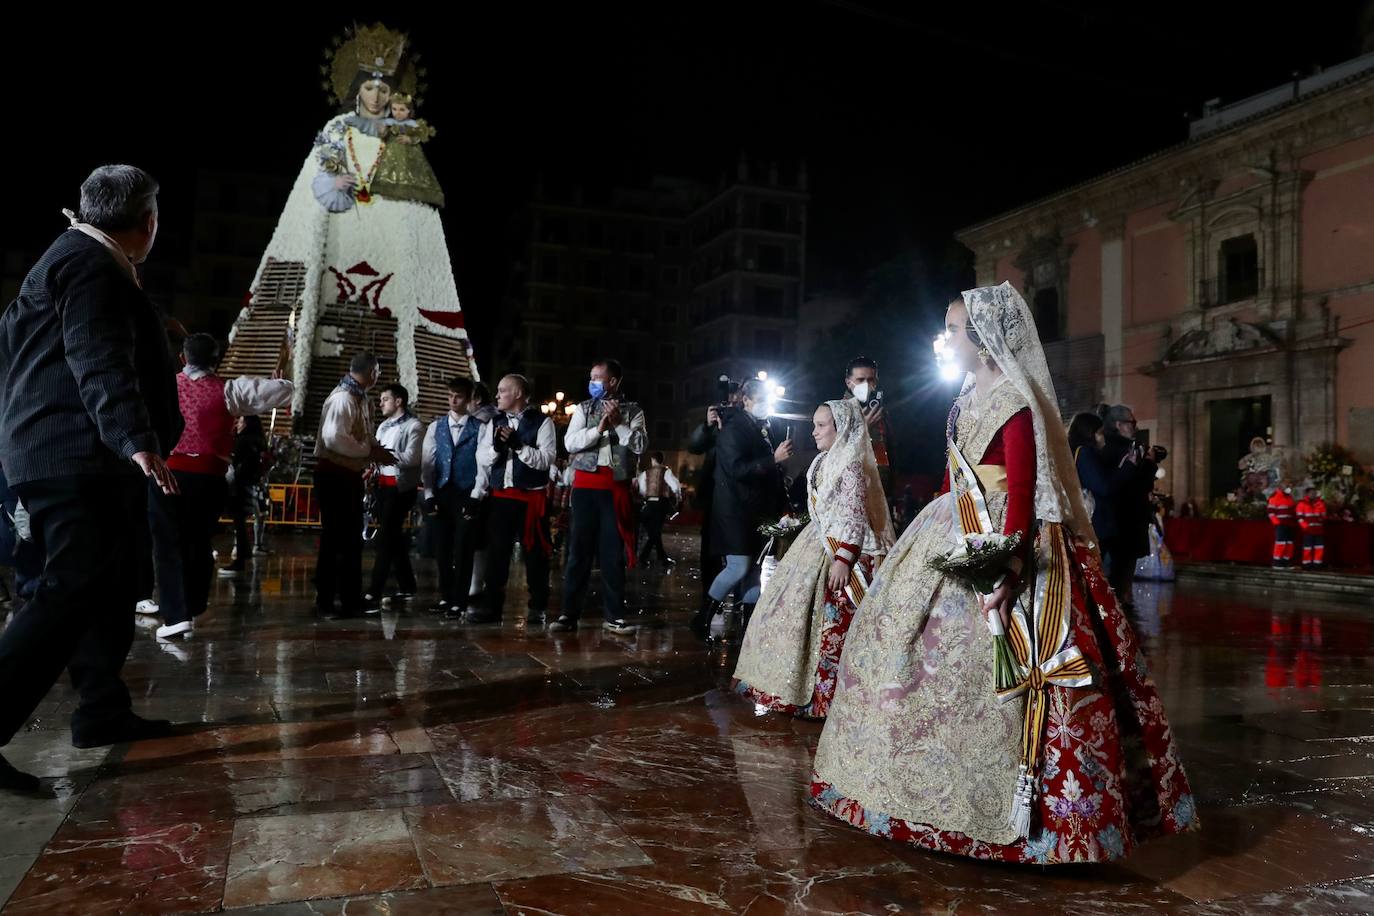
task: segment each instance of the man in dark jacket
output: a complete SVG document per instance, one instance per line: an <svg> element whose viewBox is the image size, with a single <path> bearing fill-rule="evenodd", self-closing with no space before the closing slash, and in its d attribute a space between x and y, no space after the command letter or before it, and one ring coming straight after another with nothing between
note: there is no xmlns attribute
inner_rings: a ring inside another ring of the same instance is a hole
<svg viewBox="0 0 1374 916"><path fill-rule="evenodd" d="M1141 448L1136 442L1137 424L1132 409L1124 405L1115 405L1104 411L1105 444L1100 454L1108 474L1135 468L1117 490L1114 510L1115 530L1110 536L1099 532L1105 557L1108 577L1120 603L1129 609L1133 607L1133 583L1137 559L1149 553L1148 528L1153 511L1150 500L1160 461L1168 454L1162 447Z"/></svg>
<svg viewBox="0 0 1374 916"><path fill-rule="evenodd" d="M710 536L713 551L726 558L726 568L716 576L708 591L708 604L691 620L692 631L702 638L708 632L711 620L732 591L736 591L741 604L752 605L757 599L757 557L764 543L756 528L764 522L775 521L787 502L780 465L791 456L793 447L789 439L776 444L770 437L765 383L752 379L743 385L741 407L725 411L716 444L716 462Z"/></svg>
<svg viewBox="0 0 1374 916"><path fill-rule="evenodd" d="M67 666L80 700L71 722L73 745L88 748L167 734L170 723L136 717L120 673L133 638L140 550L148 546L145 475L171 494L177 485L164 460L182 429L163 316L141 290L135 268L150 252L157 233L157 183L132 165L97 168L81 187L81 213L32 268L0 321L0 462L30 515L35 541L43 545L45 564L37 594L0 637L0 747L10 742ZM37 791L38 781L0 759L0 786L19 791Z"/></svg>

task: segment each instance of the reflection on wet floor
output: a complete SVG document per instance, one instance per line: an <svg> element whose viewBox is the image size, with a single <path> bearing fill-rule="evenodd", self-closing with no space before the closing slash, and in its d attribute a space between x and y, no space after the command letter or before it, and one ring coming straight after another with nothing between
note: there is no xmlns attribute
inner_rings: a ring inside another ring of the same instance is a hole
<svg viewBox="0 0 1374 916"><path fill-rule="evenodd" d="M190 639L166 645L141 629L125 673L139 712L190 724L177 738L85 752L70 747L66 726L73 695L61 684L6 753L16 765L42 775L55 797L41 801L0 796L0 897L9 913L209 912L228 907L251 913L539 913L1254 912L1349 913L1374 911L1374 621L1364 604L1151 583L1137 586L1135 619L1202 808L1203 832L1148 844L1123 864L1052 870L997 867L917 851L852 831L805 805L805 783L819 725L762 714L727 691L731 652L698 644L684 626L701 586L689 565L632 572L631 602L643 610L645 626L633 636L614 636L592 626L558 637L525 625L517 587L504 625L466 626L423 614L426 594L365 620L324 622L311 613L311 538L285 537L241 577L218 580L211 611ZM678 534L669 546L687 558L696 546Z"/></svg>

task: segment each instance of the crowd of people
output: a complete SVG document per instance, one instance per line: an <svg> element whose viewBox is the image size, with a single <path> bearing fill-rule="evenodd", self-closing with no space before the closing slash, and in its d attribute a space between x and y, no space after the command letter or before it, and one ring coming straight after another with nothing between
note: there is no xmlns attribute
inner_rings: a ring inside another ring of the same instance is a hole
<svg viewBox="0 0 1374 916"><path fill-rule="evenodd" d="M1113 860L1145 837L1195 828L1193 799L1157 695L1124 612L1149 520L1149 496L1163 449L1137 447L1135 417L1126 406L1077 417L1066 431L1031 313L1015 289L1008 285L972 290L950 302L938 353L966 378L946 425L948 463L942 491L900 532L892 522L887 428L875 363L859 358L845 368L845 396L819 404L811 418L816 457L791 491L782 468L795 452L791 430L774 423L762 380L727 387L691 442L701 456L703 597L689 627L703 639L732 595L744 625L733 686L760 710L824 721L809 790L818 809L879 836L976 858L1042 863ZM0 459L30 551L32 595L0 635L0 746L7 745L66 667L80 698L72 717L72 743L89 748L168 734L171 724L135 716L121 676L149 556L159 588L160 638L185 637L206 608L215 567L210 541L225 503L235 504L236 547L229 575L251 554L245 503L262 479L263 432L253 418L293 400L289 381L219 377L213 339L189 334L175 365L162 316L140 288L136 269L157 238L157 185L138 168L100 168L82 185L81 214L45 253L0 321ZM315 439L314 492L320 515L315 611L324 618L363 616L418 593L407 521L420 505L440 583L431 611L479 625L504 619L512 560L518 548L528 585L524 622L558 634L578 630L595 565L604 631L629 635L640 625L626 605L626 570L639 562L639 521L648 537L642 554L671 566L661 532L682 484L648 446L644 411L623 394L624 370L614 358L596 361L562 432L533 402L529 379L509 372L490 393L466 377L448 381L448 412L427 425L413 415L404 385L378 386L382 368L375 354L359 352L323 404ZM35 792L39 782L0 759L0 788ZM554 534L567 552L556 616L551 604ZM376 551L366 588L362 569L370 515Z"/></svg>

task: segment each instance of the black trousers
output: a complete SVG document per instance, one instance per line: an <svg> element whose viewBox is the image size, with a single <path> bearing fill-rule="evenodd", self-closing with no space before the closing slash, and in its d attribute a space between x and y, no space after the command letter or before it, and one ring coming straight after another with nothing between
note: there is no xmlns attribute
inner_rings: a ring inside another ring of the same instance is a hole
<svg viewBox="0 0 1374 916"><path fill-rule="evenodd" d="M669 501L664 499L646 501L641 514L641 521L646 534L646 544L641 554L646 563L652 559L653 553L656 549L661 560L665 562L669 559L662 541L662 533L670 507Z"/></svg>
<svg viewBox="0 0 1374 916"><path fill-rule="evenodd" d="M30 514L35 543L41 545L44 557L43 573L32 600L13 618L0 637L0 746L9 743L66 668L81 699L71 719L74 734L128 713L131 698L120 674L134 637L134 605L139 597L139 554L148 549L146 486L142 477L91 476L52 478L14 485Z"/></svg>
<svg viewBox="0 0 1374 916"><path fill-rule="evenodd" d="M1138 557L1134 556L1134 551L1128 548L1120 538L1111 538L1102 540L1102 547L1108 580L1120 603L1129 606L1134 605L1133 588Z"/></svg>
<svg viewBox="0 0 1374 916"><path fill-rule="evenodd" d="M609 620L624 617L625 571L625 546L617 524L613 496L611 491L575 488L572 494L572 521L569 554L565 571L563 614L573 620L580 618L590 578L593 559L597 559L601 571L603 614Z"/></svg>
<svg viewBox="0 0 1374 916"><path fill-rule="evenodd" d="M476 514L477 507L468 493L460 492L456 486L450 485L437 492L438 511L433 521L434 553L438 567L440 598L460 609L466 608L473 568L473 558L477 537L482 525L482 518ZM465 517L465 511L473 513L475 517L471 519Z"/></svg>
<svg viewBox="0 0 1374 916"><path fill-rule="evenodd" d="M316 471L314 490L321 514L321 529L316 571L316 607L322 614L332 611L336 597L344 614L357 614L362 612L361 568L363 545L362 535L364 486L361 474L332 469Z"/></svg>
<svg viewBox="0 0 1374 916"><path fill-rule="evenodd" d="M488 607L498 612L503 611L510 568L515 543L523 539L528 505L518 500L493 497L488 508L486 589ZM542 542L537 540L532 547L524 551L530 610L545 613L548 609L550 589L549 578L550 560ZM547 537L547 519L540 519L536 522Z"/></svg>
<svg viewBox="0 0 1374 916"><path fill-rule="evenodd" d="M193 617L199 617L210 603L210 584L214 577L214 532L220 524L220 515L229 492L229 484L221 474L190 474L184 471L173 471L182 496L159 496L165 500L176 500L177 531L180 535L181 561L181 580L185 585L185 610ZM161 622L178 623L164 614Z"/></svg>
<svg viewBox="0 0 1374 916"><path fill-rule="evenodd" d="M410 557L410 537L404 526L416 502L417 494L415 490L403 492L393 487L380 487L377 491L377 514L380 520L380 527L373 541L376 553L372 570L369 593L377 597L382 595L388 578L394 569L399 590L414 594L417 584Z"/></svg>

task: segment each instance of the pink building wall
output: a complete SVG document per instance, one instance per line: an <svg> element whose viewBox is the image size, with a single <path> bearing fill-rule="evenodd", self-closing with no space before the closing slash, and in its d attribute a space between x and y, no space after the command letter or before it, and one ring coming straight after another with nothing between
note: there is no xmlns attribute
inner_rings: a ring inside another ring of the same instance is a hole
<svg viewBox="0 0 1374 916"><path fill-rule="evenodd" d="M1374 135L1304 158L1302 168L1315 173L1303 193L1301 255L1304 288L1309 291L1336 289L1374 280ZM1365 206L1352 206L1362 200Z"/></svg>
<svg viewBox="0 0 1374 916"><path fill-rule="evenodd" d="M1168 214L1173 210L1175 204L1169 203L1134 212L1127 218L1126 237L1128 241L1126 272L1128 278L1124 295L1125 325L1130 326L1173 319L1183 313L1189 300L1185 271L1185 232L1182 226L1169 220Z"/></svg>
<svg viewBox="0 0 1374 916"><path fill-rule="evenodd" d="M1102 298L1102 245L1100 233L1094 228L1066 237L1065 243L1074 246L1070 261L1067 296L1069 309L1067 317L1067 334L1072 337L1096 335L1102 332L1101 302Z"/></svg>

